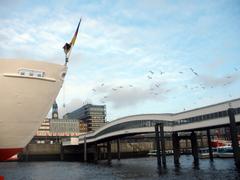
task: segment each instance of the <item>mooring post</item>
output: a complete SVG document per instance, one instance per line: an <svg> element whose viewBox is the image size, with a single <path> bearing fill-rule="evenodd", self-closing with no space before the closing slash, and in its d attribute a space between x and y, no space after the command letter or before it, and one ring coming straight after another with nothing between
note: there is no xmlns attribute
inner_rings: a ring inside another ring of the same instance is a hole
<svg viewBox="0 0 240 180"><path fill-rule="evenodd" d="M210 129L207 129L207 136L208 142L209 156L210 160L213 161L213 154L212 149L211 142Z"/></svg>
<svg viewBox="0 0 240 180"><path fill-rule="evenodd" d="M120 151L120 139L118 137L117 142L117 155L119 162L121 158Z"/></svg>
<svg viewBox="0 0 240 180"><path fill-rule="evenodd" d="M233 108L229 108L228 110L228 114L230 122L230 130L232 145L234 157L235 163L237 168L240 169L240 150L238 142L238 139L237 128L235 120L235 112Z"/></svg>
<svg viewBox="0 0 240 180"><path fill-rule="evenodd" d="M111 144L109 140L107 143L107 154L108 164L111 164Z"/></svg>
<svg viewBox="0 0 240 180"><path fill-rule="evenodd" d="M161 160L160 149L159 134L159 124L155 124L155 139L157 151L157 162L159 167L161 167Z"/></svg>
<svg viewBox="0 0 240 180"><path fill-rule="evenodd" d="M162 159L163 166L166 167L166 158L165 145L164 130L164 125L162 122L160 125L160 133L161 145Z"/></svg>
<svg viewBox="0 0 240 180"><path fill-rule="evenodd" d="M179 166L180 162L179 163L180 151L180 147L178 134L177 132L173 132L172 135L173 152L174 154L174 162L175 166Z"/></svg>
<svg viewBox="0 0 240 180"><path fill-rule="evenodd" d="M84 162L87 162L87 147L86 136L84 136Z"/></svg>
<svg viewBox="0 0 240 180"><path fill-rule="evenodd" d="M195 132L193 131L191 134L191 142L192 150L192 154L194 158L194 164L197 165L199 164L198 149L197 137Z"/></svg>

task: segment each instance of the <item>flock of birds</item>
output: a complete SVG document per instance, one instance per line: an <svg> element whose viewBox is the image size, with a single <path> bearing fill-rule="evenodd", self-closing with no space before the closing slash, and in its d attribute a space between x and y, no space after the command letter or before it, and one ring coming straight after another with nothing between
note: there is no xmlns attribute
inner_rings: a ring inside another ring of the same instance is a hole
<svg viewBox="0 0 240 180"><path fill-rule="evenodd" d="M160 71L154 72L153 70L149 70L146 76L146 80L150 81L151 83L149 90L149 94L153 95L154 96L158 96L159 94L168 93L171 91L173 90L171 89L164 89L161 82L154 82L155 78L160 75L161 76L163 77L166 73L167 72ZM213 85L210 86L203 83L199 83L198 85L192 86L188 84L184 84L183 87L184 88L187 90L195 91L196 89L200 89L204 90L208 88L210 88L212 89L216 87ZM137 87L137 85L129 84L128 85L122 86L122 85L115 87L110 87L109 90L116 92L120 91L121 89L132 88ZM201 75L192 68L189 68L188 71L179 71L178 74L181 75L188 73L190 71L194 76L199 77ZM97 87L92 89L93 92L96 94L99 88L107 87L105 83L99 83L101 84ZM229 80L225 83L221 85L223 86L226 86L232 83L231 78L233 77L228 75L229 76L225 76L226 80ZM106 96L102 96L104 97L100 100L102 102L101 103L105 104L107 100L110 97ZM235 66L234 70L236 71L240 71L240 68L236 68ZM229 97L232 97L231 93L230 95L229 93ZM173 96L174 99L176 99L176 96ZM183 108L184 112L186 109L187 108ZM200 99L202 99L202 97L197 98Z"/></svg>

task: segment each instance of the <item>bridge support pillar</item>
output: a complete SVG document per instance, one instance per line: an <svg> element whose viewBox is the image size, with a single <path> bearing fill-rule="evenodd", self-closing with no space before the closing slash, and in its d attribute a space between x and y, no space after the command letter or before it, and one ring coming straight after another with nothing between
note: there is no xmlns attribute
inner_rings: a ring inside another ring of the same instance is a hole
<svg viewBox="0 0 240 180"><path fill-rule="evenodd" d="M97 163L98 161L98 146L96 142L94 144L94 163Z"/></svg>
<svg viewBox="0 0 240 180"><path fill-rule="evenodd" d="M159 139L160 141L159 136L159 124L155 124L155 137L157 152L157 163L160 168L161 166L161 159L160 148L160 144Z"/></svg>
<svg viewBox="0 0 240 180"><path fill-rule="evenodd" d="M86 136L84 136L84 162L87 162L87 147Z"/></svg>
<svg viewBox="0 0 240 180"><path fill-rule="evenodd" d="M237 128L235 120L235 113L233 108L229 108L228 110L228 114L230 122L230 131L232 144L234 157L235 163L237 168L240 169L240 150L238 142L237 132Z"/></svg>
<svg viewBox="0 0 240 180"><path fill-rule="evenodd" d="M198 149L197 137L195 132L192 132L191 135L191 141L192 153L194 160L194 164L197 165L199 164Z"/></svg>
<svg viewBox="0 0 240 180"><path fill-rule="evenodd" d="M98 160L101 160L101 149L98 145L97 147L97 154Z"/></svg>
<svg viewBox="0 0 240 180"><path fill-rule="evenodd" d="M179 163L180 153L180 147L179 140L180 140L178 136L178 132L173 132L172 135L173 152L174 154L174 162L175 166L179 166L180 162Z"/></svg>
<svg viewBox="0 0 240 180"><path fill-rule="evenodd" d="M61 142L60 149L60 160L63 161L64 159L64 147Z"/></svg>
<svg viewBox="0 0 240 180"><path fill-rule="evenodd" d="M118 137L117 142L117 157L120 162L121 157L120 150L120 139Z"/></svg>
<svg viewBox="0 0 240 180"><path fill-rule="evenodd" d="M160 125L160 133L161 145L162 159L163 166L166 167L166 158L165 145L164 130L164 126L162 122Z"/></svg>
<svg viewBox="0 0 240 180"><path fill-rule="evenodd" d="M107 159L107 144L105 143L104 142L102 147L103 153L103 159Z"/></svg>
<svg viewBox="0 0 240 180"><path fill-rule="evenodd" d="M111 144L109 140L107 143L107 154L108 164L111 164Z"/></svg>
<svg viewBox="0 0 240 180"><path fill-rule="evenodd" d="M207 135L208 143L209 155L210 161L213 161L213 154L212 149L211 142L210 129L207 129Z"/></svg>
<svg viewBox="0 0 240 180"><path fill-rule="evenodd" d="M188 149L188 139L185 139L185 149Z"/></svg>

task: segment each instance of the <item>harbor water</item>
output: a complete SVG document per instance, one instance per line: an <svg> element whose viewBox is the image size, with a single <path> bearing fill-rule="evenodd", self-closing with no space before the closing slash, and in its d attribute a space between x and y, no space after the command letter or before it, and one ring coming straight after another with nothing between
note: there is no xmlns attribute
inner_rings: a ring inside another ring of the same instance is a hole
<svg viewBox="0 0 240 180"><path fill-rule="evenodd" d="M215 180L220 179L225 180L240 179L240 175L235 166L233 159L215 159L212 163L208 159L200 160L199 167L194 167L192 155L185 155L180 157L180 167L176 168L173 163L173 156L167 156L167 169L158 169L156 160L156 157L142 158L132 159L112 160L111 165L108 165L106 161L101 161L96 164L91 163L75 162L48 161L42 162L0 162L0 175L4 176L5 180L100 180L119 180L123 179L136 180L146 180L167 179L171 180L178 179L185 179L183 180L192 179L204 180L213 179Z"/></svg>

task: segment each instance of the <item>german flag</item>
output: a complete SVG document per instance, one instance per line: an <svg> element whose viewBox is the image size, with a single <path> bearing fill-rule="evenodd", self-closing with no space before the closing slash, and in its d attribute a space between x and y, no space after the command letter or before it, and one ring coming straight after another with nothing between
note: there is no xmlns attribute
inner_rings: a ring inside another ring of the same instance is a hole
<svg viewBox="0 0 240 180"><path fill-rule="evenodd" d="M66 43L63 47L65 54L67 55L70 51L74 45L77 37L79 28L81 23L81 17L77 27L76 31L70 43Z"/></svg>

